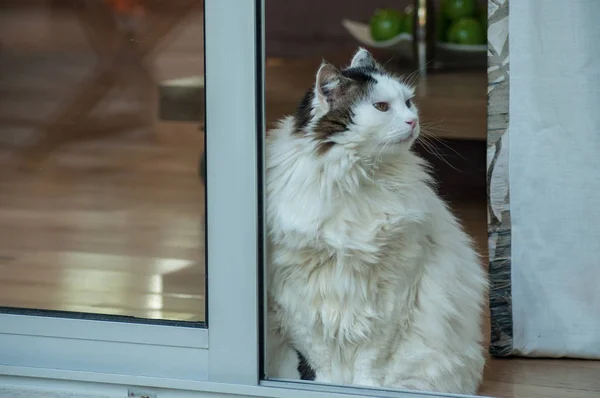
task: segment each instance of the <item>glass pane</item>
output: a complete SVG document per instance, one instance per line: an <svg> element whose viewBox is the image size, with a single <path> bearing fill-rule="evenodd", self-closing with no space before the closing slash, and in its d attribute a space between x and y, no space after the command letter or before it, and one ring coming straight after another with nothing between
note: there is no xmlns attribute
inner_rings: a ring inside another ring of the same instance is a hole
<svg viewBox="0 0 600 398"><path fill-rule="evenodd" d="M462 47L448 46L450 26L434 35L430 29L441 15L447 25L454 24L432 1L391 1L331 0L288 3L266 0L266 114L268 127L287 115L293 115L266 133L267 229L270 237L266 276L268 299L265 370L267 379L302 379L334 384L421 390L468 394L490 391L486 383L478 390L489 336L484 308L485 261L479 261L443 204L445 200L484 259L487 253L485 157L486 153L487 17L485 1L473 2L473 33ZM413 46L414 7L421 2L427 14L421 31L427 33L422 47ZM387 27L397 24L396 45L370 45L374 34L384 44ZM437 189L431 189L418 158L430 162ZM374 17L377 9L391 9ZM360 45L370 51L356 53ZM420 54L426 62L419 65Z"/></svg>
<svg viewBox="0 0 600 398"><path fill-rule="evenodd" d="M204 322L205 316L204 186L202 165L204 142L203 14L201 0L158 1L142 0L20 1L0 0L0 235L0 307L60 311L175 321Z"/></svg>

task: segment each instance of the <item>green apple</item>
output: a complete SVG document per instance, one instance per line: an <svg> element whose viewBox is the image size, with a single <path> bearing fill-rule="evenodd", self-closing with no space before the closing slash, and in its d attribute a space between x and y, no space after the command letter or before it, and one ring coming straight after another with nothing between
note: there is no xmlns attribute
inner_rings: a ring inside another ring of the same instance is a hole
<svg viewBox="0 0 600 398"><path fill-rule="evenodd" d="M455 21L461 18L466 17L475 17L477 13L478 5L477 0L443 0L442 5L442 10L448 19Z"/></svg>
<svg viewBox="0 0 600 398"><path fill-rule="evenodd" d="M479 45L485 43L485 32L478 20L474 18L461 18L451 25L448 32L448 41L452 43L470 45Z"/></svg>
<svg viewBox="0 0 600 398"><path fill-rule="evenodd" d="M392 38L403 32L405 19L402 13L396 10L390 9L380 9L375 12L370 21L370 29L372 38L377 41L384 41Z"/></svg>

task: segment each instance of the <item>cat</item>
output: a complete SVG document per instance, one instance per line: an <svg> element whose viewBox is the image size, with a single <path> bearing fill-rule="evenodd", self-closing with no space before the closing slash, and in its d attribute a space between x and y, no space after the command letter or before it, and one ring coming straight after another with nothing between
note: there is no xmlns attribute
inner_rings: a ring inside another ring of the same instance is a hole
<svg viewBox="0 0 600 398"><path fill-rule="evenodd" d="M269 378L300 378L297 352L314 373L316 382L363 386L411 389L450 393L475 394L480 384L485 360L481 319L487 280L471 241L437 192L427 164L410 149L421 131L412 88L383 68L367 50L360 48L353 57L349 67L341 70L324 61L318 69L314 86L307 91L294 116L285 117L268 133L266 149L266 198L269 260L267 266L268 314L266 372Z"/></svg>

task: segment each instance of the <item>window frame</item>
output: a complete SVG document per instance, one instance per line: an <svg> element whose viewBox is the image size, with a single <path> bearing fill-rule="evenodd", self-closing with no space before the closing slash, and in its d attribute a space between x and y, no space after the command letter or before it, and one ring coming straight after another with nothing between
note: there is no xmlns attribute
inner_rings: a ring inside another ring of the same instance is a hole
<svg viewBox="0 0 600 398"><path fill-rule="evenodd" d="M157 393L161 397L212 396L283 397L368 396L416 398L425 396L456 397L460 395L336 386L297 381L263 380L262 360L264 307L263 260L265 251L263 214L264 148L264 11L264 0L204 0L207 192L206 221L208 328L120 322L115 319L80 319L9 313L0 313L0 385L86 393L98 393L118 397L125 396L130 387Z"/></svg>

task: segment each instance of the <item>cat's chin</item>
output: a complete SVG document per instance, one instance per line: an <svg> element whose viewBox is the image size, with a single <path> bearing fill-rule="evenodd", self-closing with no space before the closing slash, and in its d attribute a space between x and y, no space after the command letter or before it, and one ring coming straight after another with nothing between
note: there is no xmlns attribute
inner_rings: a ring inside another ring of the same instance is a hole
<svg viewBox="0 0 600 398"><path fill-rule="evenodd" d="M419 134L415 131L411 131L408 135L404 134L387 140L384 144L386 146L391 146L397 149L403 147L410 148L416 139Z"/></svg>

